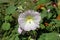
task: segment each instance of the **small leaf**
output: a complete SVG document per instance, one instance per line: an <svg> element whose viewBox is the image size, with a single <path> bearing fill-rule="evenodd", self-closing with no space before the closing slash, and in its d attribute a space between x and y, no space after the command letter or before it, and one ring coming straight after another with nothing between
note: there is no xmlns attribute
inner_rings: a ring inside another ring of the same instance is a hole
<svg viewBox="0 0 60 40"><path fill-rule="evenodd" d="M7 15L6 17L5 15L5 20L8 21L12 21L13 20L12 16Z"/></svg>
<svg viewBox="0 0 60 40"><path fill-rule="evenodd" d="M49 31L54 31L52 30L56 27L54 26L50 26L50 25L45 28Z"/></svg>
<svg viewBox="0 0 60 40"><path fill-rule="evenodd" d="M19 37L17 36L16 35L15 40L19 40Z"/></svg>
<svg viewBox="0 0 60 40"><path fill-rule="evenodd" d="M45 27L42 23L40 26L41 29L44 29Z"/></svg>
<svg viewBox="0 0 60 40"><path fill-rule="evenodd" d="M11 13L15 12L16 7L12 5L10 5L6 10L7 15L8 14L13 14Z"/></svg>
<svg viewBox="0 0 60 40"><path fill-rule="evenodd" d="M47 16L47 11L45 9L43 12L42 10L41 17L43 18Z"/></svg>
<svg viewBox="0 0 60 40"><path fill-rule="evenodd" d="M9 30L10 28L10 23L5 22L5 23L2 24L2 29L5 30Z"/></svg>
<svg viewBox="0 0 60 40"><path fill-rule="evenodd" d="M14 35L10 38L8 39L10 40L14 40L15 36Z"/></svg>
<svg viewBox="0 0 60 40"><path fill-rule="evenodd" d="M57 20L56 23L55 27L56 25L56 27L60 27L60 20Z"/></svg>
<svg viewBox="0 0 60 40"><path fill-rule="evenodd" d="M47 17L48 16L47 18L49 19L52 15L52 13L48 13Z"/></svg>
<svg viewBox="0 0 60 40"><path fill-rule="evenodd" d="M54 7L50 5L51 6L46 7L51 10L54 8Z"/></svg>

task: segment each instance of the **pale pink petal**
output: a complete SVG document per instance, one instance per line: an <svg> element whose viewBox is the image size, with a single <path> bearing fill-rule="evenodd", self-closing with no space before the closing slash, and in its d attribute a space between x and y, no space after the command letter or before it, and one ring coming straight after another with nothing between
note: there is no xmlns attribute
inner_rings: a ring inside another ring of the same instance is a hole
<svg viewBox="0 0 60 40"><path fill-rule="evenodd" d="M22 33L22 29L20 28L18 28L18 33L21 34Z"/></svg>

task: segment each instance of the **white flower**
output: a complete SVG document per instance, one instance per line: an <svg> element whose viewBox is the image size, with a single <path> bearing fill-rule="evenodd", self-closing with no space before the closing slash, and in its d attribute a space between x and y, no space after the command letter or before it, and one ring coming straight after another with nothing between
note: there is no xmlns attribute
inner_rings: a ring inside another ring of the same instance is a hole
<svg viewBox="0 0 60 40"><path fill-rule="evenodd" d="M60 33L59 36L60 38Z"/></svg>
<svg viewBox="0 0 60 40"><path fill-rule="evenodd" d="M46 11L50 12L52 10L49 9Z"/></svg>
<svg viewBox="0 0 60 40"><path fill-rule="evenodd" d="M40 13L37 12L33 10L27 10L29 11L25 11L25 12L20 14L18 19L19 27L20 28L24 30L25 31L36 30L34 29L39 28L39 23L41 20L41 18Z"/></svg>

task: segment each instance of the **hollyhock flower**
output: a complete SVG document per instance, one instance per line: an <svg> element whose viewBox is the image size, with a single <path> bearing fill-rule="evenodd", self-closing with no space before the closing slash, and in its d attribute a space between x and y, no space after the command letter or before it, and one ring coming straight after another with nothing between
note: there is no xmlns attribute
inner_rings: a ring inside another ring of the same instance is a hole
<svg viewBox="0 0 60 40"><path fill-rule="evenodd" d="M20 14L18 19L19 27L20 28L25 31L35 30L35 29L39 28L39 23L41 20L41 18L40 13L37 12L33 10L27 10L29 11L25 11L25 12Z"/></svg>

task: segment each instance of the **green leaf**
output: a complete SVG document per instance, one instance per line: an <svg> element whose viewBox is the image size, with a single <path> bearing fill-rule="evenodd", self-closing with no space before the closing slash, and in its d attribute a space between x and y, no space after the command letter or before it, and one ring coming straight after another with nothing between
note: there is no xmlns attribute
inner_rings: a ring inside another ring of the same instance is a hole
<svg viewBox="0 0 60 40"><path fill-rule="evenodd" d="M55 24L56 27L60 27L60 20L55 19L51 20L53 21L57 24Z"/></svg>
<svg viewBox="0 0 60 40"><path fill-rule="evenodd" d="M6 10L6 14L11 14L15 12L16 7L12 5L10 5Z"/></svg>
<svg viewBox="0 0 60 40"><path fill-rule="evenodd" d="M54 32L50 33L46 33L41 35L38 39L39 40L60 40L59 34Z"/></svg>
<svg viewBox="0 0 60 40"><path fill-rule="evenodd" d="M47 16L48 20L50 17L51 19L52 13L49 13L47 14L48 18Z"/></svg>
<svg viewBox="0 0 60 40"><path fill-rule="evenodd" d="M58 15L60 15L60 10L57 9Z"/></svg>
<svg viewBox="0 0 60 40"><path fill-rule="evenodd" d="M7 15L6 17L5 15L5 20L8 21L12 21L13 20L12 16Z"/></svg>
<svg viewBox="0 0 60 40"><path fill-rule="evenodd" d="M52 30L56 27L54 26L48 26L45 28L49 31L54 31Z"/></svg>
<svg viewBox="0 0 60 40"><path fill-rule="evenodd" d="M42 24L40 24L40 28L43 29L46 27Z"/></svg>
<svg viewBox="0 0 60 40"><path fill-rule="evenodd" d="M55 26L58 27L60 27L60 20L57 21Z"/></svg>
<svg viewBox="0 0 60 40"><path fill-rule="evenodd" d="M19 40L19 37L17 36L16 35L15 40Z"/></svg>
<svg viewBox="0 0 60 40"><path fill-rule="evenodd" d="M43 12L42 10L41 17L43 18L47 16L47 11L45 9Z"/></svg>
<svg viewBox="0 0 60 40"><path fill-rule="evenodd" d="M49 6L46 8L52 10L54 7L50 5L51 6Z"/></svg>
<svg viewBox="0 0 60 40"><path fill-rule="evenodd" d="M0 3L9 3L11 1L9 0L0 0Z"/></svg>
<svg viewBox="0 0 60 40"><path fill-rule="evenodd" d="M15 36L14 35L10 38L8 39L10 40L14 40Z"/></svg>
<svg viewBox="0 0 60 40"><path fill-rule="evenodd" d="M5 22L5 23L2 24L2 29L5 30L9 30L10 28L10 23Z"/></svg>
<svg viewBox="0 0 60 40"><path fill-rule="evenodd" d="M51 0L38 0L37 4L45 4L49 2Z"/></svg>

